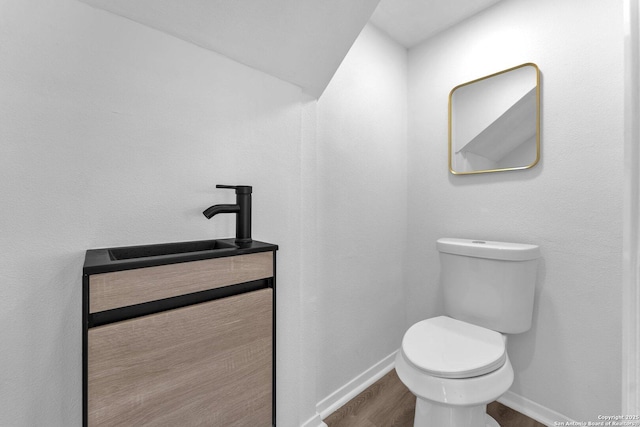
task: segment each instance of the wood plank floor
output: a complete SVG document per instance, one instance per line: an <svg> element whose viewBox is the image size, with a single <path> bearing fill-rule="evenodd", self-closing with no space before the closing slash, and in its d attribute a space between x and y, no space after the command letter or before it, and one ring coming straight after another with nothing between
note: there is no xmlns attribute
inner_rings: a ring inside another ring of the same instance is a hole
<svg viewBox="0 0 640 427"><path fill-rule="evenodd" d="M328 417L323 421L330 427L413 427L415 404L415 398L399 379L394 369L393 370ZM545 427L544 425L509 408L497 402L493 402L488 405L487 412L498 421L502 427Z"/></svg>
<svg viewBox="0 0 640 427"><path fill-rule="evenodd" d="M415 404L415 397L399 379L394 369L324 420L329 427L413 427Z"/></svg>
<svg viewBox="0 0 640 427"><path fill-rule="evenodd" d="M505 406L498 402L491 402L487 407L487 413L493 417L502 427L545 427L545 425L534 420L510 408Z"/></svg>

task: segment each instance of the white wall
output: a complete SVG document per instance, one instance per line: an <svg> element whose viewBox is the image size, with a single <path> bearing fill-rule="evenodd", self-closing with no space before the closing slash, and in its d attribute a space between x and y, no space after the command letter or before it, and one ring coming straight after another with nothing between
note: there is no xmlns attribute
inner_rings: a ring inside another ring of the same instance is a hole
<svg viewBox="0 0 640 427"><path fill-rule="evenodd" d="M640 413L640 232L640 168L640 119L640 64L638 60L640 56L640 5L632 0L623 0L624 18L624 45L625 67L624 85L625 123L625 159L624 164L625 186L624 190L625 196L623 222L623 239L622 342L622 383L623 397L621 413L630 414Z"/></svg>
<svg viewBox="0 0 640 427"><path fill-rule="evenodd" d="M283 426L297 426L314 412L316 403L396 349L407 325L440 312L435 239L442 236L488 238L539 243L543 253L533 330L510 340L509 349L517 374L514 392L578 420L618 412L620 397L619 289L621 256L622 92L621 6L610 2L576 0L508 1L410 51L408 71L405 50L372 27L366 27L319 102L307 99L296 87L169 36L71 0L48 4L34 0L0 1L0 178L2 243L0 301L2 351L0 355L0 425L79 425L81 412L81 266L86 248L232 236L233 218L218 217L206 222L200 211L211 204L231 201L234 195L214 190L215 183L254 184L254 238L278 243L278 423ZM447 95L456 84L528 61L537 62L542 72L542 163L529 171L456 178L447 172Z"/></svg>
<svg viewBox="0 0 640 427"><path fill-rule="evenodd" d="M317 397L320 401L397 349L405 327L403 291L404 252L406 244L406 208L407 204L406 155L406 50L370 24L363 30L317 104L317 158L318 192L317 205L318 285L317 289L318 351Z"/></svg>
<svg viewBox="0 0 640 427"><path fill-rule="evenodd" d="M533 327L529 332L510 338L508 350L517 375L511 391L575 420L596 420L597 415L619 413L621 368L620 319L622 249L623 125L622 3L596 0L507 0L409 51L409 230L406 306L410 322L441 313L441 294L437 287L438 260L434 241L442 236L490 239L540 244L542 250ZM526 171L470 176L453 176L447 172L447 98L450 90L458 84L526 62L535 62L542 72L542 159L539 165Z"/></svg>
<svg viewBox="0 0 640 427"><path fill-rule="evenodd" d="M301 334L300 302L301 252L301 164L302 96L299 88L180 40L75 1L4 0L0 4L0 192L2 199L0 218L2 284L0 288L0 402L0 426L75 426L81 424L81 276L84 250L97 247L229 237L234 233L233 217L218 216L207 222L200 212L211 204L232 201L234 194L214 189L217 183L254 185L253 238L278 243L278 425L298 426L300 414L310 414L316 407L298 399L305 384L299 385Z"/></svg>
<svg viewBox="0 0 640 427"><path fill-rule="evenodd" d="M297 426L314 414L316 403L397 348L405 323L402 292L403 254L406 243L406 51L374 28L366 27L320 103L303 95L299 88L167 35L72 0L49 5L35 0L6 0L0 3L0 102L2 153L0 157L0 192L4 203L0 216L4 254L0 259L4 280L0 289L1 353L0 426L79 425L81 417L81 269L86 248L228 237L234 234L233 217L218 216L207 222L200 212L211 204L233 201L233 193L214 189L216 183L254 185L253 238L278 243L278 425Z"/></svg>

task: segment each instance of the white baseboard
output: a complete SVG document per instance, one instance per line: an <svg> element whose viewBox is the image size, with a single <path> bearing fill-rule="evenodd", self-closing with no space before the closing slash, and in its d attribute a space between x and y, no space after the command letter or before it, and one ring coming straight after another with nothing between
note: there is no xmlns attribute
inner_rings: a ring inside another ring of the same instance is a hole
<svg viewBox="0 0 640 427"><path fill-rule="evenodd" d="M575 423L575 421L559 413L521 396L509 391L508 391L497 400L504 405L509 407L547 426L553 427L559 425L560 421L564 425L570 423Z"/></svg>
<svg viewBox="0 0 640 427"><path fill-rule="evenodd" d="M304 423L301 427L327 427L327 425L323 422L321 417L320 414L316 413L316 414Z"/></svg>
<svg viewBox="0 0 640 427"><path fill-rule="evenodd" d="M353 398L380 379L394 368L394 364L396 351L386 357L382 360L353 379L348 383L337 390L325 398L316 405L316 410L322 420L326 418Z"/></svg>

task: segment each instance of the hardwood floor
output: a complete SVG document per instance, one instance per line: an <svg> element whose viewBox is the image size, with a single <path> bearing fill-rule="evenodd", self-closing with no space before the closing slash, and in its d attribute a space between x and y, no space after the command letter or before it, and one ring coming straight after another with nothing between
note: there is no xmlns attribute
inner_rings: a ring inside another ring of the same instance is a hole
<svg viewBox="0 0 640 427"><path fill-rule="evenodd" d="M491 402L487 407L487 413L493 417L502 427L545 427L545 425L534 420L510 408L505 406L498 402Z"/></svg>
<svg viewBox="0 0 640 427"><path fill-rule="evenodd" d="M324 420L328 427L413 427L415 404L415 398L399 379L393 369L386 375ZM487 406L487 411L503 427L545 427L544 425L509 408L497 402L493 402Z"/></svg>
<svg viewBox="0 0 640 427"><path fill-rule="evenodd" d="M323 421L330 427L413 427L415 404L415 398L399 379L394 369L328 417Z"/></svg>

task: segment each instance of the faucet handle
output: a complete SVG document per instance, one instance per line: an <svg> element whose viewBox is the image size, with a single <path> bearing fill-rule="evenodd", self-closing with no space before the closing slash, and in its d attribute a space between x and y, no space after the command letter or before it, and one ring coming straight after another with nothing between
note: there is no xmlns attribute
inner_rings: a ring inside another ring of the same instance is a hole
<svg viewBox="0 0 640 427"><path fill-rule="evenodd" d="M218 184L217 186L216 184L216 188L229 189L235 189L237 195L238 194L251 194L252 192L252 186L240 185L233 186L231 185L222 185Z"/></svg>

